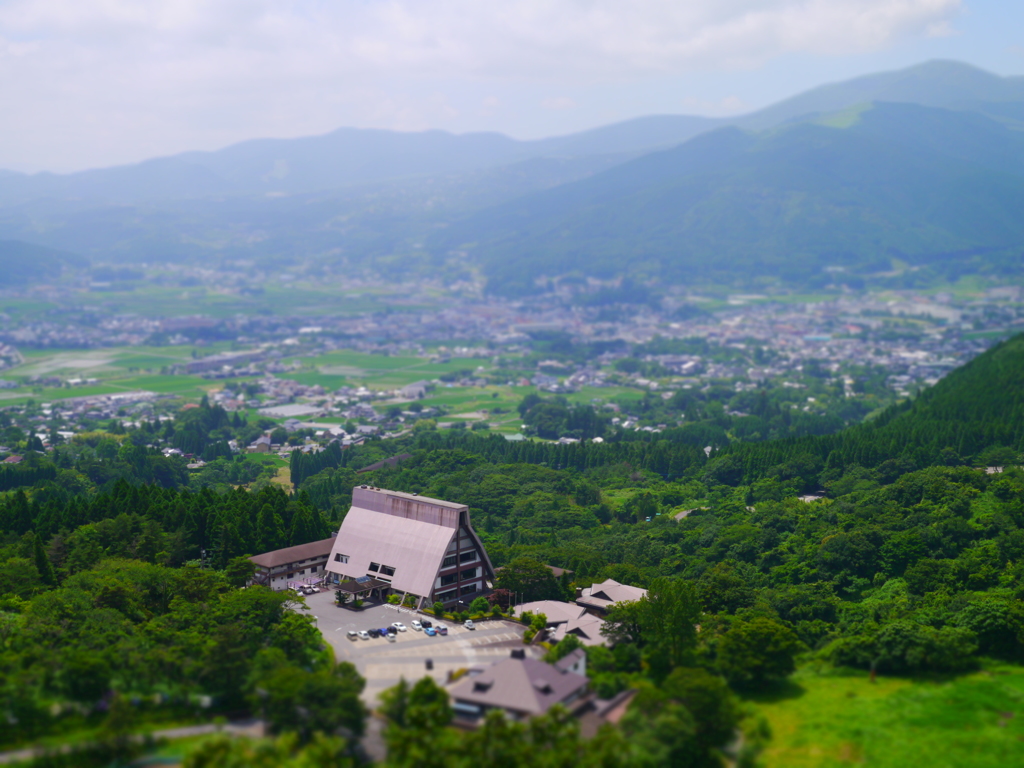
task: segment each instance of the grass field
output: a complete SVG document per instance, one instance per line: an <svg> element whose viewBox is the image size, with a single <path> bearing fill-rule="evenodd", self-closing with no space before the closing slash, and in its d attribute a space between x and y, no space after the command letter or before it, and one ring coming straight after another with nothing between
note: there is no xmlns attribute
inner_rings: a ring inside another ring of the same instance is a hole
<svg viewBox="0 0 1024 768"><path fill-rule="evenodd" d="M923 681L880 677L872 684L865 673L819 675L809 670L800 670L783 692L754 700L754 706L766 717L774 734L762 760L767 768L833 768L839 766L869 765L884 768L923 766L930 768L998 768L1024 764L1024 667L1002 665L952 680Z"/></svg>

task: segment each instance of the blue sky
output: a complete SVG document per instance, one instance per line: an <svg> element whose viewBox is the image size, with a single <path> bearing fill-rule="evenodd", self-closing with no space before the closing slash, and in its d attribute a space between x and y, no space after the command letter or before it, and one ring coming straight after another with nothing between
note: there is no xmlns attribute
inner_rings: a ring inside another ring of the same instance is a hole
<svg viewBox="0 0 1024 768"><path fill-rule="evenodd" d="M985 0L605 0L239 0L0 0L0 169L66 171L128 162L193 149L213 149L251 137L313 135L346 125L404 130L498 131L523 139L561 134L648 114L735 114L756 109L816 85L938 58L962 60L1001 75L1024 74L1024 3Z"/></svg>

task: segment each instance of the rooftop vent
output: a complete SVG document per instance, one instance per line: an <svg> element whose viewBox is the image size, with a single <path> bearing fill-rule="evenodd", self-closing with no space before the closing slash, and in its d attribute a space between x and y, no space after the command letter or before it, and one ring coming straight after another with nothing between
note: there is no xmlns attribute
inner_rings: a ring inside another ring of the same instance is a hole
<svg viewBox="0 0 1024 768"><path fill-rule="evenodd" d="M525 649L513 649L511 652L511 658L516 659L525 659Z"/></svg>
<svg viewBox="0 0 1024 768"><path fill-rule="evenodd" d="M492 680L475 680L473 687L474 692L487 692L492 686L494 681Z"/></svg>
<svg viewBox="0 0 1024 768"><path fill-rule="evenodd" d="M552 691L551 685L545 680L538 678L533 681L532 684L535 689L541 693L546 694L550 694Z"/></svg>

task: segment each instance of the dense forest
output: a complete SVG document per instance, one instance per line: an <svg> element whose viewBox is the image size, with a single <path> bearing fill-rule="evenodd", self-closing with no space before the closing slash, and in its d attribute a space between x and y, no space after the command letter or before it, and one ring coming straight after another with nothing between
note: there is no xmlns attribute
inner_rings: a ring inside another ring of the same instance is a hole
<svg viewBox="0 0 1024 768"><path fill-rule="evenodd" d="M1024 472L1018 467L1024 434L1024 336L997 346L917 398L838 434L705 447L688 432L641 433L636 439L558 444L457 431L422 430L401 439L293 456L291 492L276 483L229 480L244 463L221 456L197 472L144 446L145 437L116 427L4 470L0 514L0 673L6 717L0 717L0 744L110 720L128 698L155 717L188 718L207 712L286 711L299 699L316 700L323 719L290 747L234 744L194 765L223 765L236 750L322 751L357 759L342 742L316 740L313 730L357 736L363 727L359 677L351 667L335 666L308 620L288 609L288 598L259 588L239 589L252 571L245 555L326 537L346 513L353 485L363 483L466 503L492 559L529 599L562 595L606 578L649 588L649 599L614 610L608 619L613 647L587 650L593 685L604 696L635 686L644 692L618 730L586 744L558 717L526 727L487 723L492 744L522 743L525 756L565 746L558 764L716 765L738 727L755 746L759 725L745 716L739 701L748 692L777 684L803 662L888 675L960 673L991 659L1019 660L1024 646ZM459 765L480 744L448 739L446 706L427 684L394 691L385 708L393 765L423 765L427 753ZM206 449L249 427L203 403L169 425L140 427L203 437ZM410 454L402 462L356 474L387 455ZM569 569L560 584L544 576L543 564Z"/></svg>

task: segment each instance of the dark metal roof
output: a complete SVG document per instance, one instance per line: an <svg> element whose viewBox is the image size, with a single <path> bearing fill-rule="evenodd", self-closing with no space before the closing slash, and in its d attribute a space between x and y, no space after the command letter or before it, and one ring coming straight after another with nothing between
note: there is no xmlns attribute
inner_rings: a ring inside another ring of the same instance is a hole
<svg viewBox="0 0 1024 768"><path fill-rule="evenodd" d="M250 560L258 566L266 568L271 568L316 558L327 558L330 553L335 541L334 537L273 551L251 557Z"/></svg>

